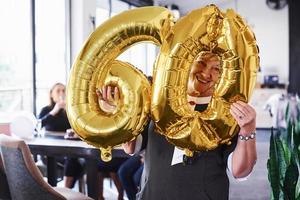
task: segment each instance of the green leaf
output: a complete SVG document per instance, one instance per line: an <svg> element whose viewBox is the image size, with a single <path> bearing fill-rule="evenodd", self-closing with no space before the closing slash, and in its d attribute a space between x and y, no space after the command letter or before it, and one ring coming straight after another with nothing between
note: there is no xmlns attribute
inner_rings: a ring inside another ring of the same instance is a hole
<svg viewBox="0 0 300 200"><path fill-rule="evenodd" d="M285 199L296 199L295 196L295 188L297 183L298 177L298 170L296 165L292 163L288 167L285 175L284 186L284 193Z"/></svg>
<svg viewBox="0 0 300 200"><path fill-rule="evenodd" d="M280 176L283 177L285 176L285 172L290 162L291 158L291 154L290 149L287 143L287 141L282 138L282 131L285 132L284 129L280 129L274 136L273 142L275 142L276 148L277 159L279 167L281 170Z"/></svg>
<svg viewBox="0 0 300 200"><path fill-rule="evenodd" d="M290 149L293 149L293 145L294 145L292 136L293 128L294 128L292 123L293 122L289 121L287 123L286 139L287 142L290 147Z"/></svg>
<svg viewBox="0 0 300 200"><path fill-rule="evenodd" d="M276 141L275 141L273 132L272 131L270 139L270 143L269 158L267 162L268 174L268 178L271 185L272 191L272 195L274 200L278 200L279 198L279 190L280 192L279 186L280 182L279 181L279 172L277 154L276 145Z"/></svg>
<svg viewBox="0 0 300 200"><path fill-rule="evenodd" d="M271 185L272 191L272 196L274 200L279 200L280 188L280 183L279 170L278 159L276 143L273 131L272 131L270 139L269 156L269 158L267 162L268 174L268 178Z"/></svg>
<svg viewBox="0 0 300 200"><path fill-rule="evenodd" d="M290 120L290 102L288 101L285 113L285 118L286 122L289 122Z"/></svg>
<svg viewBox="0 0 300 200"><path fill-rule="evenodd" d="M290 163L290 160L291 156L289 150L287 150L287 152L286 153L284 149L288 149L288 146L287 145L284 140L281 140L278 138L275 140L277 148L277 152L278 158L277 157L279 170L280 185L284 186L284 182L287 170Z"/></svg>
<svg viewBox="0 0 300 200"><path fill-rule="evenodd" d="M285 167L289 166L291 162L291 158L292 154L288 145L286 142L287 141L281 140L282 141L278 140L277 139L277 143L280 143L278 144L279 148L277 149L281 150L279 149L282 148L283 153L283 155L281 155L282 152L280 152L279 150L280 155L277 156L281 157L282 156L284 159L285 165L286 165ZM279 161L280 163L280 158Z"/></svg>
<svg viewBox="0 0 300 200"><path fill-rule="evenodd" d="M292 105L288 98L288 100L285 112L286 128L279 128L275 135L272 129L270 140L269 158L267 163L268 171L268 178L272 188L271 199L278 200L300 200L300 175L299 177L300 169L300 103L298 100L296 107L291 108ZM296 112L296 119L292 119L292 109L293 109L294 116Z"/></svg>
<svg viewBox="0 0 300 200"><path fill-rule="evenodd" d="M299 142L300 136L300 114L297 118L297 120L295 124L295 139L294 137L295 141L295 145L298 146L300 145L300 140Z"/></svg>
<svg viewBox="0 0 300 200"><path fill-rule="evenodd" d="M295 197L296 199L300 199L300 178L299 174L300 168L300 164L299 157L300 153L297 147L296 149L295 147L294 152L294 157L295 155L294 159L295 158L294 160L297 167L298 172L298 176L297 181L295 188Z"/></svg>
<svg viewBox="0 0 300 200"><path fill-rule="evenodd" d="M297 106L297 118L295 124L294 138L295 146L299 146L300 144L300 102Z"/></svg>
<svg viewBox="0 0 300 200"><path fill-rule="evenodd" d="M300 190L299 192L300 186L300 178L298 175L298 178L295 189L295 199L298 200L300 199Z"/></svg>

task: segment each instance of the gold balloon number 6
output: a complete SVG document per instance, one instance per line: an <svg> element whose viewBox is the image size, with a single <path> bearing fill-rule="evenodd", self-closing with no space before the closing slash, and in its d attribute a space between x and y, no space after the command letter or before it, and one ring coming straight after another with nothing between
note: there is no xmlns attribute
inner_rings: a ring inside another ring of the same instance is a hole
<svg viewBox="0 0 300 200"><path fill-rule="evenodd" d="M150 112L159 133L163 134L171 143L185 150L188 155L197 150L208 150L216 148L219 144L228 143L238 130L238 126L230 114L229 109L231 102L238 99L248 101L254 87L259 60L255 38L253 33L241 18L232 9L223 14L216 6L212 5L194 11L174 23L170 11L162 7L146 7L130 10L115 16L97 28L90 36L78 56L72 68L67 87L67 114L72 127L81 139L101 150L101 157L105 162L111 159L111 150L115 146L134 139L143 129L147 123ZM217 84L211 101L206 111L199 113L191 111L187 101L187 82L190 68L196 56L203 51L209 51L218 55L222 60L222 72L220 80ZM151 42L160 47L160 52L154 67L153 76L154 80L152 88L144 74L130 64L115 60L119 55L134 44L147 41ZM96 88L101 88L105 85L112 85L119 88L120 98L113 112L108 112L100 106L96 92Z"/></svg>

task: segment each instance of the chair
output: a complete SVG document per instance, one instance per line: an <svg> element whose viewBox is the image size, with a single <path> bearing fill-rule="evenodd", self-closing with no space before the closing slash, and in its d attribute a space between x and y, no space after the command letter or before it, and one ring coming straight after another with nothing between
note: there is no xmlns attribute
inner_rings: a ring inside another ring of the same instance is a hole
<svg viewBox="0 0 300 200"><path fill-rule="evenodd" d="M8 182L9 187L11 194L12 199L16 200L37 199L50 200L55 199L88 200L92 199L80 193L67 188L59 188L50 186L49 184L45 182L39 170L35 164L31 156L30 150L23 140L0 134L0 142L1 154L3 161L4 167Z"/></svg>
<svg viewBox="0 0 300 200"><path fill-rule="evenodd" d="M10 123L1 123L0 121L0 131L1 135L2 133L7 135L11 135L10 128Z"/></svg>
<svg viewBox="0 0 300 200"><path fill-rule="evenodd" d="M0 194L0 199L3 200L7 200L11 199L11 197L10 193L7 179L6 175L4 171L4 168L2 159L1 154L1 150L0 153L0 187L1 185Z"/></svg>

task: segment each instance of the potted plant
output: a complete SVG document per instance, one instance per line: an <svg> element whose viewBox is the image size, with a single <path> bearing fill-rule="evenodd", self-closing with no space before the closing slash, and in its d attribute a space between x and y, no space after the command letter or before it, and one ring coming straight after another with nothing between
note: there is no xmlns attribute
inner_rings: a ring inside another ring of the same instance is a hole
<svg viewBox="0 0 300 200"><path fill-rule="evenodd" d="M300 199L300 177L299 175L300 169L300 104L298 98L295 96L285 98L286 107L285 105L285 112L284 123L276 123L281 125L276 130L272 129L270 140L269 157L267 164L268 170L268 177L271 187L271 199L276 200L296 200Z"/></svg>

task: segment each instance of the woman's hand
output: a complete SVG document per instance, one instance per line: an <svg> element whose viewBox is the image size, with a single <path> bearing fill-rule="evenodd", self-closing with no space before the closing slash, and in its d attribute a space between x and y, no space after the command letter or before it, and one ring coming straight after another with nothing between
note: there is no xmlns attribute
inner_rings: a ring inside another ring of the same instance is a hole
<svg viewBox="0 0 300 200"><path fill-rule="evenodd" d="M240 134L243 135L248 135L253 132L255 132L256 126L256 113L253 107L252 107L248 104L241 101L237 101L231 105L230 112L237 122L240 127Z"/></svg>
<svg viewBox="0 0 300 200"><path fill-rule="evenodd" d="M99 101L101 109L107 112L113 112L115 109L120 98L120 96L119 92L118 87L113 87L109 85L105 86L100 90L98 89L96 90L96 94L98 95L100 101Z"/></svg>
<svg viewBox="0 0 300 200"><path fill-rule="evenodd" d="M55 115L62 109L65 110L66 104L65 100L62 98L57 102L56 103L54 107L49 113L50 114L54 116Z"/></svg>
<svg viewBox="0 0 300 200"><path fill-rule="evenodd" d="M257 158L256 146L256 142L255 138L251 138L251 139L247 141L239 139L236 146L235 150L233 151L232 162L232 173L234 177L239 178L245 177L250 174L256 162ZM240 127L239 135L248 136L255 131L256 127L256 113L254 109L248 104L241 101L237 101L231 105L230 112L237 122Z"/></svg>

